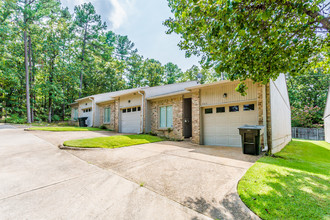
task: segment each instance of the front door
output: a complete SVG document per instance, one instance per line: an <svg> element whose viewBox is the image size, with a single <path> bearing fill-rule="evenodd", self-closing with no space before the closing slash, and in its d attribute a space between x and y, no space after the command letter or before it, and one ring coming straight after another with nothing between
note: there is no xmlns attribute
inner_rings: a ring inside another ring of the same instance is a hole
<svg viewBox="0 0 330 220"><path fill-rule="evenodd" d="M184 133L184 137L187 138L191 137L192 135L192 102L191 98L186 98L188 99L184 99L184 110L183 108L184 114L183 121Z"/></svg>

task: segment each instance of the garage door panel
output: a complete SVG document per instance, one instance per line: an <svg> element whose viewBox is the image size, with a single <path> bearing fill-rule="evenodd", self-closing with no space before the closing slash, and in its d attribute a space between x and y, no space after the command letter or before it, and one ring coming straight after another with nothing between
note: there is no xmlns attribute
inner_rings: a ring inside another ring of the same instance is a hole
<svg viewBox="0 0 330 220"><path fill-rule="evenodd" d="M225 105L225 112L220 113L216 113L216 107L213 107L213 114L205 114L205 111L203 109L203 141L205 145L229 146L236 147L241 147L241 136L240 138L238 127L245 125L245 124L254 125L258 124L258 119L257 110L247 111L243 111L243 105L240 103L238 112L229 112L229 106L236 105L239 104L232 104L230 105ZM255 104L256 107L256 103L251 103Z"/></svg>
<svg viewBox="0 0 330 220"><path fill-rule="evenodd" d="M124 133L140 133L140 125L141 127L140 120L140 111L135 111L137 112L131 112L121 113L121 132Z"/></svg>
<svg viewBox="0 0 330 220"><path fill-rule="evenodd" d="M215 136L213 135L206 135L205 138L205 145L214 145L216 142Z"/></svg>
<svg viewBox="0 0 330 220"><path fill-rule="evenodd" d="M228 146L236 147L240 147L241 145L241 139L239 135L239 138L236 134L235 136L230 136L228 139Z"/></svg>
<svg viewBox="0 0 330 220"><path fill-rule="evenodd" d="M216 136L215 143L212 145L216 145L219 144L219 146L228 146L229 142L228 135L219 135L221 136Z"/></svg>

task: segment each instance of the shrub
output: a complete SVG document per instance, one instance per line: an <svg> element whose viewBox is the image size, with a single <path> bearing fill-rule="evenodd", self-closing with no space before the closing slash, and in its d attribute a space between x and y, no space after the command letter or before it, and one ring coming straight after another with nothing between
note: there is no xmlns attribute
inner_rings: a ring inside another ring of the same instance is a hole
<svg viewBox="0 0 330 220"><path fill-rule="evenodd" d="M6 119L6 122L10 123L21 124L26 123L27 119L26 121L26 117L21 117L17 114L12 114L11 116Z"/></svg>
<svg viewBox="0 0 330 220"><path fill-rule="evenodd" d="M60 116L56 115L53 115L52 120L55 121L59 121L60 120Z"/></svg>
<svg viewBox="0 0 330 220"><path fill-rule="evenodd" d="M101 129L107 129L106 124L105 126L104 124L99 127Z"/></svg>
<svg viewBox="0 0 330 220"><path fill-rule="evenodd" d="M303 109L299 108L291 107L292 113L292 126L295 127L315 128L319 128L323 127L323 123L322 116L321 108L317 106L313 107L314 106L305 106Z"/></svg>
<svg viewBox="0 0 330 220"><path fill-rule="evenodd" d="M69 126L69 123L67 122L60 122L56 124L59 126Z"/></svg>

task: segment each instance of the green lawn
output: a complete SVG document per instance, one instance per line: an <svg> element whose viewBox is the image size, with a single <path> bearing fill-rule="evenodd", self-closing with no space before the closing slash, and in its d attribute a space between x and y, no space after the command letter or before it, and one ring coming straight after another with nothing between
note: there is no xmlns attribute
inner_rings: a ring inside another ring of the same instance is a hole
<svg viewBox="0 0 330 220"><path fill-rule="evenodd" d="M238 192L243 202L254 212L263 219L330 219L330 144L323 141L294 140L274 157L265 156L261 158L251 167L240 181L238 185Z"/></svg>
<svg viewBox="0 0 330 220"><path fill-rule="evenodd" d="M142 144L157 142L161 141L164 139L156 136L146 135L141 135L143 134L139 135L121 135L106 137L100 137L96 138L84 139L65 141L63 145L66 146L73 147L94 148L117 148L135 145Z"/></svg>
<svg viewBox="0 0 330 220"><path fill-rule="evenodd" d="M100 131L104 130L104 129L89 127L78 127L68 126L62 127L58 126L60 127L32 127L27 130L32 130L49 131Z"/></svg>

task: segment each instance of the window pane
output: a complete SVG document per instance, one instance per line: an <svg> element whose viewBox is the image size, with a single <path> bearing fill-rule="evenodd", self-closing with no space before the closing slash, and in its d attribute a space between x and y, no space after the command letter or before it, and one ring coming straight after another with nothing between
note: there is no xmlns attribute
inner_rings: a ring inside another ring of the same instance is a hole
<svg viewBox="0 0 330 220"><path fill-rule="evenodd" d="M132 112L136 112L136 107L133 107L132 110Z"/></svg>
<svg viewBox="0 0 330 220"><path fill-rule="evenodd" d="M129 108L128 107L127 112L131 112L131 108Z"/></svg>
<svg viewBox="0 0 330 220"><path fill-rule="evenodd" d="M213 113L213 109L212 108L208 108L206 109L205 110L205 114L212 114Z"/></svg>
<svg viewBox="0 0 330 220"><path fill-rule="evenodd" d="M248 105L244 105L243 108L244 111L250 111L254 110L254 104L246 104Z"/></svg>
<svg viewBox="0 0 330 220"><path fill-rule="evenodd" d="M216 113L221 113L225 112L225 107L217 107L216 109Z"/></svg>
<svg viewBox="0 0 330 220"><path fill-rule="evenodd" d="M138 111L141 111L141 107L138 107Z"/></svg>
<svg viewBox="0 0 330 220"><path fill-rule="evenodd" d="M166 127L173 127L173 117L172 110L172 106L167 106L166 111L166 120L167 124L166 122Z"/></svg>
<svg viewBox="0 0 330 220"><path fill-rule="evenodd" d="M105 108L104 111L104 121L105 123L109 123L110 121L110 108Z"/></svg>
<svg viewBox="0 0 330 220"><path fill-rule="evenodd" d="M124 112L122 113L126 113L126 109L121 110Z"/></svg>
<svg viewBox="0 0 330 220"><path fill-rule="evenodd" d="M236 106L230 106L229 108L229 112L238 112L239 110L239 106L238 105Z"/></svg>
<svg viewBox="0 0 330 220"><path fill-rule="evenodd" d="M166 126L166 107L160 107L160 127L165 128Z"/></svg>
<svg viewBox="0 0 330 220"><path fill-rule="evenodd" d="M74 119L77 119L78 117L78 109L74 109Z"/></svg>

